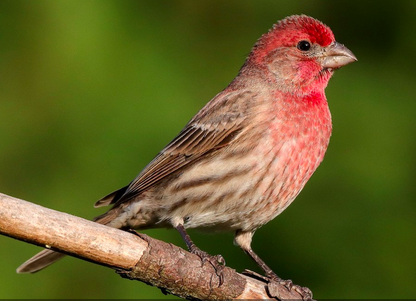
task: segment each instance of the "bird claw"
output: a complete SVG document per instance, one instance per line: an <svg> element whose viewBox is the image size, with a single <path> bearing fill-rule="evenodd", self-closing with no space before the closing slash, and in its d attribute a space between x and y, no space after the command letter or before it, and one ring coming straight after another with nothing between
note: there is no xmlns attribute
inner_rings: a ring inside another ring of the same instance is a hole
<svg viewBox="0 0 416 301"><path fill-rule="evenodd" d="M202 266L206 263L204 262L209 262L214 268L218 277L219 277L219 286L223 285L224 279L224 275L223 271L225 264L225 260L222 255L216 255L214 256L207 253L203 251L196 247L194 247L189 251L192 253L196 255L200 258L202 262Z"/></svg>
<svg viewBox="0 0 416 301"><path fill-rule="evenodd" d="M298 285L293 285L292 289L293 289L298 293L301 295L302 299L306 301L313 300L312 298L313 296L312 292L309 288L300 286Z"/></svg>
<svg viewBox="0 0 416 301"><path fill-rule="evenodd" d="M268 275L269 280L272 281L279 283L281 285L285 286L289 292L293 290L299 294L302 298L302 300L306 301L313 300L312 297L312 291L308 288L293 284L293 281L289 279L288 280L284 280L279 277L275 274L270 274L272 275Z"/></svg>
<svg viewBox="0 0 416 301"><path fill-rule="evenodd" d="M288 279L289 280L284 280L279 277L275 274L274 273L270 275L267 275L268 279L275 282L280 283L278 284L285 286L290 292L294 286L292 280Z"/></svg>

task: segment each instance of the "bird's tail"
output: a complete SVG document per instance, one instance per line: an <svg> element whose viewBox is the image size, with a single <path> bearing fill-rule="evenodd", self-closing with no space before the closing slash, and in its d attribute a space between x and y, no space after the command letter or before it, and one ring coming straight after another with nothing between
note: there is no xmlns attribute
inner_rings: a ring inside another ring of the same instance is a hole
<svg viewBox="0 0 416 301"><path fill-rule="evenodd" d="M17 268L16 272L21 274L26 273L35 273L45 268L54 263L65 256L66 254L47 249L45 249L29 259ZM118 213L118 208L114 208L96 218L92 221L105 225L109 223L114 220Z"/></svg>
<svg viewBox="0 0 416 301"><path fill-rule="evenodd" d="M21 274L26 273L34 273L39 271L43 269L57 261L67 255L51 250L45 249L34 256L25 262L20 266L17 268L16 272Z"/></svg>

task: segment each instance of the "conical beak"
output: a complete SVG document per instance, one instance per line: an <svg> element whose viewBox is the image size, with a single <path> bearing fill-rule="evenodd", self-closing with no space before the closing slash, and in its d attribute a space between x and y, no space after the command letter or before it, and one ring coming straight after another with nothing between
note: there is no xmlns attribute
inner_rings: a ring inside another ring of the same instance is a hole
<svg viewBox="0 0 416 301"><path fill-rule="evenodd" d="M322 57L322 67L336 69L358 60L351 51L343 45L337 42L335 42L326 47L325 51Z"/></svg>

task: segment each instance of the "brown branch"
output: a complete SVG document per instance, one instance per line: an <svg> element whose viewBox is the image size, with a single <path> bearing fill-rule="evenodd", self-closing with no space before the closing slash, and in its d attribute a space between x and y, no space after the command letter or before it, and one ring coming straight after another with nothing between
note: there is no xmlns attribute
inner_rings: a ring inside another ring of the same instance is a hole
<svg viewBox="0 0 416 301"><path fill-rule="evenodd" d="M276 283L272 284L240 274L228 267L224 268L224 283L219 286L219 278L211 264L201 264L199 257L171 244L160 241L141 234L137 235L115 229L64 213L49 209L15 198L0 193L0 234L40 246L54 249L82 259L113 268L123 277L138 280L158 287L163 290L183 298L203 299L264 299L274 297L281 299L300 299L300 295L293 290L289 292L284 286Z"/></svg>

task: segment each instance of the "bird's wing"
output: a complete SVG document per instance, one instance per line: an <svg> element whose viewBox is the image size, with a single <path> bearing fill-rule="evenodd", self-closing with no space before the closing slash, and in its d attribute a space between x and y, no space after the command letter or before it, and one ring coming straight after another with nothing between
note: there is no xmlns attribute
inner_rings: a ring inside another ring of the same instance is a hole
<svg viewBox="0 0 416 301"><path fill-rule="evenodd" d="M245 118L244 110L247 106L248 98L254 97L253 93L245 92L246 93L230 94L224 97L220 94L203 108L184 128L143 170L128 186L112 193L97 202L95 207L124 202L138 195L148 189L167 176L197 160L203 155L219 149L227 145L242 131Z"/></svg>

